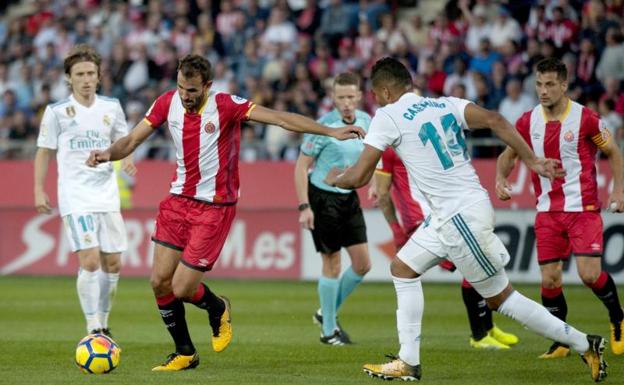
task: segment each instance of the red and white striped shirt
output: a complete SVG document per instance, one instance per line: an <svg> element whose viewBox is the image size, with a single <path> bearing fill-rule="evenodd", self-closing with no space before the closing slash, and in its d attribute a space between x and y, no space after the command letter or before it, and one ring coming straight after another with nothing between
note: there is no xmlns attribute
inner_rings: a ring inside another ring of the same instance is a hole
<svg viewBox="0 0 624 385"><path fill-rule="evenodd" d="M240 144L240 123L249 118L249 114L255 105L246 99L224 93L209 93L206 103L197 113L186 112L176 89L161 95L147 112L145 118L152 127L157 128L166 121L175 146L177 169L171 185L170 193L218 204L235 204L239 196L239 174L238 167Z"/></svg>
<svg viewBox="0 0 624 385"><path fill-rule="evenodd" d="M597 150L609 142L610 134L597 113L577 103L570 100L561 121L547 121L541 105L523 114L517 121L516 128L538 157L558 159L566 173L565 178L557 178L553 182L532 172L532 179L537 201L537 210L543 212L566 212L599 211L601 206L597 191L596 169L595 165Z"/></svg>

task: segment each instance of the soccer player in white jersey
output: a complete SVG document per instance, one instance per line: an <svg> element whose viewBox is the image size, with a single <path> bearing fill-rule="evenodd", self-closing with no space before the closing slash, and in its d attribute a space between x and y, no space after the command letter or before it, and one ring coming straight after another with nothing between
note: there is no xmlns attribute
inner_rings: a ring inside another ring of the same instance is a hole
<svg viewBox="0 0 624 385"><path fill-rule="evenodd" d="M374 94L381 107L374 116L365 140L365 148L356 164L342 173L334 169L327 178L328 184L344 188L356 188L364 185L369 181L384 150L390 146L394 148L408 170L411 189L419 189L431 208L431 220L420 227L392 261L391 270L397 297L397 324L400 347L399 356L387 363L378 365L366 364L363 370L370 375L388 379L416 380L421 377L420 358L421 324L424 307L423 294L420 276L445 258L449 259L478 292L484 297L491 308L520 322L527 328L545 337L565 343L580 353L591 369L591 376L596 382L606 377L606 364L603 358L605 340L599 336L588 336L553 316L543 307L513 289L503 269L510 255L494 232L494 212L486 190L481 186L465 146L464 129L489 127L520 156L530 169L543 176L551 179L561 174L556 160L538 159L512 126L499 113L486 110L466 100L451 97L432 99L418 96L412 92L412 80L408 71L397 59L383 58L374 65L371 77Z"/></svg>
<svg viewBox="0 0 624 385"><path fill-rule="evenodd" d="M542 285L541 290L542 304L553 314L565 322L567 314L567 304L563 293L562 270L563 263L574 253L578 273L582 281L601 300L609 314L611 333L611 349L615 355L624 354L624 339L622 335L624 324L624 312L621 306L616 286L610 274L600 267L603 253L603 227L600 211L596 173L596 154L599 149L607 156L613 175L613 190L610 195L608 205L616 212L624 212L624 180L622 155L616 141L612 139L608 129L597 113L569 99L566 95L568 85L566 65L556 58L547 58L536 64L536 88L540 101L539 105L521 116L516 123L516 128L525 141L533 148L536 154L559 159L566 173L565 178L559 178L552 182L536 175L531 175L537 202L537 212L535 222L538 262L540 266ZM501 200L510 200L509 184L506 179L514 168L516 155L512 148L508 148L498 157L496 192ZM569 356L569 347L556 342L539 358L555 358Z"/></svg>
<svg viewBox="0 0 624 385"><path fill-rule="evenodd" d="M267 109L242 98L224 93L210 91L212 83L212 68L209 61L199 55L187 55L178 62L177 89L166 92L157 99L147 113L145 119L136 125L129 135L122 138L103 151L93 151L87 164L94 167L101 163L125 158L157 128L166 121L176 149L177 165L175 178L171 184L170 194L161 202L152 239L156 243L151 278L152 287L161 316L175 344L176 350L160 365L154 367L153 371L175 371L194 368L199 364L199 356L190 338L185 317L184 301L190 303L207 312L212 332L212 346L214 351L221 352L229 345L232 335L230 302L224 297L216 295L201 281L205 272L211 270L218 258L234 218L239 192L238 164L240 147L240 123L249 120L276 125L292 131L313 133L331 136L342 140L363 137L364 131L357 127L329 128L301 115ZM110 167L106 164L97 167Z"/></svg>
<svg viewBox="0 0 624 385"><path fill-rule="evenodd" d="M118 100L97 95L96 90L99 82L101 58L90 46L76 45L64 60L64 69L71 91L69 98L47 106L42 119L37 143L38 147L34 164L34 185L35 205L38 212L49 214L52 210L44 185L49 159L55 150L58 168L58 199L59 209L72 250L78 254L80 267L77 280L77 290L89 333L101 332L110 336L108 319L117 285L121 265L120 254L127 249L127 241L124 224L120 212L120 200L116 178L112 165L96 169L90 168L84 164L92 150L107 148L112 142L126 135L128 130L124 113ZM136 171L131 159L124 159L122 168L132 176Z"/></svg>

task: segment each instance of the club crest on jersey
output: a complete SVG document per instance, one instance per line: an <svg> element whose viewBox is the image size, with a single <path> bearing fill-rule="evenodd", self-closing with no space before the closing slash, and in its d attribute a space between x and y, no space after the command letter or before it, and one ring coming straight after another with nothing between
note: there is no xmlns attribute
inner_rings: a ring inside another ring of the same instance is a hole
<svg viewBox="0 0 624 385"><path fill-rule="evenodd" d="M111 119L108 114L107 114L103 116L103 121L104 125L109 126L110 126L111 122Z"/></svg>
<svg viewBox="0 0 624 385"><path fill-rule="evenodd" d="M84 243L86 244L90 244L92 243L92 239L90 235L89 234L85 234L83 240L84 238Z"/></svg>
<svg viewBox="0 0 624 385"><path fill-rule="evenodd" d="M75 117L76 113L74 106L70 106L66 107L66 114L70 117L72 118Z"/></svg>
<svg viewBox="0 0 624 385"><path fill-rule="evenodd" d="M564 135L564 140L567 142L572 142L574 139L574 135L569 129Z"/></svg>
<svg viewBox="0 0 624 385"><path fill-rule="evenodd" d="M247 102L247 99L245 99L239 96L233 95L232 94L231 98L234 103L239 104L243 104Z"/></svg>
<svg viewBox="0 0 624 385"><path fill-rule="evenodd" d="M204 131L209 134L215 133L216 129L215 125L211 122L207 122L204 126Z"/></svg>

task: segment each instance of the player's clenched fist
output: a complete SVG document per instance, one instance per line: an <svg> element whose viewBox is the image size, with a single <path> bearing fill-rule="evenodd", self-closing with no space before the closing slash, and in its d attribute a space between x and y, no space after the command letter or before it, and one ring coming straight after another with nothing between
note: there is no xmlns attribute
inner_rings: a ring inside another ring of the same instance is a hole
<svg viewBox="0 0 624 385"><path fill-rule="evenodd" d="M103 151L99 150L95 150L90 153L89 157L86 162L87 166L94 167L101 163L104 163L110 161L110 152L107 150Z"/></svg>

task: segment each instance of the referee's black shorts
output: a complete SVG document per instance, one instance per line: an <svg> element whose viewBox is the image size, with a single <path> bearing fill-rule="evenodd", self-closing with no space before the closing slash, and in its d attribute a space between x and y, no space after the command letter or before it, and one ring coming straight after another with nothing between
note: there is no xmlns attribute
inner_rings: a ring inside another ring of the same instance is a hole
<svg viewBox="0 0 624 385"><path fill-rule="evenodd" d="M314 214L314 229L312 233L315 246L318 252L327 254L339 251L342 247L346 247L367 242L365 222L357 193L353 191L347 194L338 193L325 191L309 183L308 188L309 203Z"/></svg>

